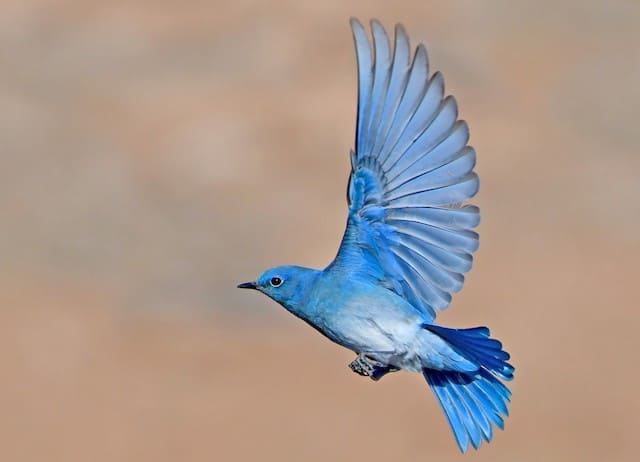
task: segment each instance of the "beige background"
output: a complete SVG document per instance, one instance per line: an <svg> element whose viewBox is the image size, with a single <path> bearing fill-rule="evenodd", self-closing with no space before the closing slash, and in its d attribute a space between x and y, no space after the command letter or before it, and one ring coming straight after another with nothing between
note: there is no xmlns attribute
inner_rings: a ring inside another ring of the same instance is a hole
<svg viewBox="0 0 640 462"><path fill-rule="evenodd" d="M421 376L397 373L376 384L353 374L345 367L354 355L325 340L268 299L234 288L270 265L293 263L322 267L334 256L345 222L344 191L353 136L356 80L348 17L377 17L388 27L403 21L413 40L427 43L433 69L441 69L471 128L482 186L476 202L482 207L481 247L465 288L439 320L449 326L489 325L512 353L517 370L508 428L470 459L488 461L633 461L640 427L638 261L640 254L640 163L637 124L640 117L640 2L333 1L208 2L4 0L0 7L0 331L0 459L4 461L245 461L462 460L444 419Z"/></svg>

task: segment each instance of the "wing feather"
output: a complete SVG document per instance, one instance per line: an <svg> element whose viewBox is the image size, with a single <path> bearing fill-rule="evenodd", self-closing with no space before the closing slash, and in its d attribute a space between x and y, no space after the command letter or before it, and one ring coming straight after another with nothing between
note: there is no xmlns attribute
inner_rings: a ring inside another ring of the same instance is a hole
<svg viewBox="0 0 640 462"><path fill-rule="evenodd" d="M387 153L391 153L391 148L395 146L415 113L420 103L427 88L428 74L428 59L425 47L420 45L417 49L410 69L407 84L394 119L381 152ZM379 156L386 159L386 156Z"/></svg>
<svg viewBox="0 0 640 462"><path fill-rule="evenodd" d="M469 137L468 125L463 121L457 121L448 136L421 157L410 162L404 162L395 168L393 172L389 172L387 179L391 188L401 181L406 181L406 178L413 178L439 167L454 159L463 149L468 141ZM407 172L410 167L411 171Z"/></svg>
<svg viewBox="0 0 640 462"><path fill-rule="evenodd" d="M451 303L451 295L463 287L465 273L472 268L472 254L478 249L478 234L472 230L479 224L479 210L476 206L463 204L477 193L480 181L473 171L477 153L468 145L469 133L467 123L458 120L458 108L455 98L444 95L444 79L438 71L429 79L429 60L423 44L417 47L412 57L408 36L402 26L396 26L392 49L389 37L378 21L371 21L371 43L363 26L356 20L351 21L358 63L358 106L355 150L351 157L352 168L348 189L349 215L344 237L336 258L327 269L338 268L379 282L403 297L430 320Z"/></svg>
<svg viewBox="0 0 640 462"><path fill-rule="evenodd" d="M433 188L437 188L456 183L465 178L469 171L471 171L475 165L476 159L475 151L471 147L466 147L460 155L446 164L424 172L416 171L416 176L411 176L402 182L395 185L389 184L386 195L387 199L391 201L395 197L403 196L423 191L425 187Z"/></svg>
<svg viewBox="0 0 640 462"><path fill-rule="evenodd" d="M377 134L372 151L374 153L379 153L386 139L393 122L407 84L408 73L410 64L410 47L407 35L402 26L398 25L395 30L395 45L392 68L384 106L378 127Z"/></svg>
<svg viewBox="0 0 640 462"><path fill-rule="evenodd" d="M373 64L369 41L366 31L360 23L356 20L352 18L351 23L356 50L358 65L358 115L356 135L356 152L360 152L364 150L362 143L365 127L368 127L368 118L370 111L369 107L372 103L372 99L371 95L373 78L372 74Z"/></svg>
<svg viewBox="0 0 640 462"><path fill-rule="evenodd" d="M389 151L387 156L381 157L383 166L387 169L391 168L398 160L413 144L430 124L432 120L436 115L441 104L444 91L444 82L440 73L436 73L430 80L419 104L416 110L409 121L395 144Z"/></svg>
<svg viewBox="0 0 640 462"><path fill-rule="evenodd" d="M371 97L371 111L368 128L364 135L364 148L365 152L371 152L376 138L379 132L379 126L389 85L391 66L391 51L388 37L382 25L373 19L371 26L373 38L374 54L373 87Z"/></svg>

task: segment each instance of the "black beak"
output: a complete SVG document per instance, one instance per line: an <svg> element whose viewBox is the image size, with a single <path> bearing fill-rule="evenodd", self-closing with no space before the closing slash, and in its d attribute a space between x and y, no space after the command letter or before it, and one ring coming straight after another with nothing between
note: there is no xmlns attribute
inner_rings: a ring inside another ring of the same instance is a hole
<svg viewBox="0 0 640 462"><path fill-rule="evenodd" d="M246 282L238 285L237 288L248 289L257 289L257 286L255 282Z"/></svg>

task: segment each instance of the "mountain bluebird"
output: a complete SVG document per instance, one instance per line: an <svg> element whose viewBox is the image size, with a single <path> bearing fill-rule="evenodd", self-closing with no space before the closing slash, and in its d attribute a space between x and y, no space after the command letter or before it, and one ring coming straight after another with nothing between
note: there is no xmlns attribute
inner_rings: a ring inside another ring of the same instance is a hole
<svg viewBox="0 0 640 462"><path fill-rule="evenodd" d="M476 195L479 185L478 176L473 172L476 156L474 149L467 145L469 134L468 125L458 118L456 100L451 96L444 97L443 76L438 72L430 76L427 54L421 43L412 56L408 36L401 25L396 26L393 49L384 28L375 20L371 22L372 47L364 27L356 20L351 20L358 65L358 98L355 149L351 153L351 171L347 189L348 215L345 233L336 257L325 270L293 266L276 267L261 274L256 281L240 284L238 288L251 288L262 292L333 341L355 352L357 356L349 366L356 373L377 380L389 373L401 370L422 373L445 414L460 450L464 452L470 443L476 450L484 440L491 441L494 426L502 429L511 391L501 382L513 379L514 368L507 362L509 355L485 327L454 329L433 324L437 311L447 308L453 294L462 288L465 273L472 268L472 253L478 248L478 234L472 230L479 224L479 208L463 202Z"/></svg>

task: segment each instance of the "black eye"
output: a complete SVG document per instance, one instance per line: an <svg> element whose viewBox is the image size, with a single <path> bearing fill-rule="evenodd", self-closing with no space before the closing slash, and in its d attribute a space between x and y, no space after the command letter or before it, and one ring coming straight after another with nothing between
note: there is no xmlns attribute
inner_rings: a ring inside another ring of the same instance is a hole
<svg viewBox="0 0 640 462"><path fill-rule="evenodd" d="M282 283L283 282L281 278L277 277L273 277L270 281L270 285L274 287L279 287Z"/></svg>

